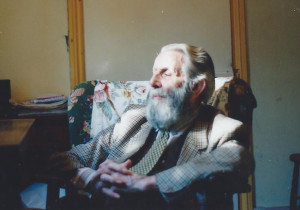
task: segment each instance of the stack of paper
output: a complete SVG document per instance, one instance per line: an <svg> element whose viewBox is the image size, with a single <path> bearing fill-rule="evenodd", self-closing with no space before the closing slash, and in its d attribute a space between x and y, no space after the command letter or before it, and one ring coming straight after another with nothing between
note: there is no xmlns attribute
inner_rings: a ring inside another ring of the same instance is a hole
<svg viewBox="0 0 300 210"><path fill-rule="evenodd" d="M59 94L53 94L49 95L46 95L37 97L31 100L26 101L21 103L11 102L12 105L18 116L28 115L35 114L42 114L59 113L63 113L67 111L67 99L68 98L63 95Z"/></svg>
<svg viewBox="0 0 300 210"><path fill-rule="evenodd" d="M60 102L66 100L66 97L64 95L60 94L49 94L51 95L46 95L37 97L31 101L34 104L49 104L57 102Z"/></svg>

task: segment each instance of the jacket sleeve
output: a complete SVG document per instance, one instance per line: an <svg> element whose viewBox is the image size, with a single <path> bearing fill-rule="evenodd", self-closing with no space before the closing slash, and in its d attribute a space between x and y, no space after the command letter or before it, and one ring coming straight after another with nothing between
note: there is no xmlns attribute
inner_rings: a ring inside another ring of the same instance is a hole
<svg viewBox="0 0 300 210"><path fill-rule="evenodd" d="M70 175L66 175L70 178L74 185L80 188L84 188L88 183L96 169L99 167L99 164L106 160L109 155L111 155L112 148L117 145L115 138L113 138L114 130L116 130L116 125L121 121L120 119L117 123L100 132L99 134L95 136L93 140L85 144L78 145L67 152L59 153L54 154L50 159L50 170L53 171L60 176L65 176L66 174L72 174ZM134 109L142 110L144 106L129 106L124 112L124 113ZM68 172L73 172L69 173Z"/></svg>
<svg viewBox="0 0 300 210"><path fill-rule="evenodd" d="M80 188L84 188L88 182L91 177L91 174L98 168L99 164L105 160L110 151L111 147L111 137L114 129L114 125L113 125L102 131L89 142L85 144L78 145L70 150L65 152L60 153L56 153L51 156L49 162L49 171L51 171L55 174L61 177L69 177L75 186Z"/></svg>
<svg viewBox="0 0 300 210"><path fill-rule="evenodd" d="M156 174L156 183L160 192L168 203L174 200L191 191L195 182L200 183L211 175L218 174L227 173L237 174L241 177L247 177L254 171L254 161L252 156L245 145L245 138L248 138L240 131L244 130L242 123L237 126L233 126L233 130L226 132L219 132L223 134L213 139L210 139L209 146L206 152L200 153L187 162Z"/></svg>

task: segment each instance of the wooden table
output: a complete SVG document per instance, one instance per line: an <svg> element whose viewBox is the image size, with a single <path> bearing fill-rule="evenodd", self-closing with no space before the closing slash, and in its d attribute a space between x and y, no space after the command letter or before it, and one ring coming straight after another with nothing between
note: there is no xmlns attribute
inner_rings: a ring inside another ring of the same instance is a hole
<svg viewBox="0 0 300 210"><path fill-rule="evenodd" d="M24 119L33 118L35 119L34 128L32 135L28 144L29 149L31 149L31 154L40 151L46 150L55 152L60 151L65 151L70 149L69 130L69 123L68 119L67 110L53 110L41 112L34 110L30 112L18 112L17 116L14 117L17 119Z"/></svg>
<svg viewBox="0 0 300 210"><path fill-rule="evenodd" d="M22 174L25 169L23 165L23 159L25 155L26 147L32 126L33 126L35 119L6 119L4 120L0 120L0 186L0 209L10 209L21 206L20 199L18 194L19 192L22 180Z"/></svg>
<svg viewBox="0 0 300 210"><path fill-rule="evenodd" d="M28 132L32 126L35 120L33 119L6 119L4 120L0 120L0 146L1 148L8 147L19 147L23 142Z"/></svg>

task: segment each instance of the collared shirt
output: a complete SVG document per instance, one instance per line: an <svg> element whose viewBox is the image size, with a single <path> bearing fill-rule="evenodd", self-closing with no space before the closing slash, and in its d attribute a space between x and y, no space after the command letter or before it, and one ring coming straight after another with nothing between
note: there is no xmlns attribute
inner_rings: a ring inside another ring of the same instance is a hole
<svg viewBox="0 0 300 210"><path fill-rule="evenodd" d="M155 165L154 168L150 171L148 175L153 175L164 170L166 170L176 165L177 162L183 145L185 140L186 134L186 132L179 132L175 133L175 134L170 132L169 134L169 138L167 142L167 146L164 151L162 155L158 161Z"/></svg>

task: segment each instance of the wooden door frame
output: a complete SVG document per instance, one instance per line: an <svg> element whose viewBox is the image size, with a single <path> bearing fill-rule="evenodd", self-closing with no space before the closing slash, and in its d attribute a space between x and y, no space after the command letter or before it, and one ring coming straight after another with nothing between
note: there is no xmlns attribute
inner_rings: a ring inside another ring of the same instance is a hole
<svg viewBox="0 0 300 210"><path fill-rule="evenodd" d="M232 54L232 66L234 71L235 69L237 77L241 78L247 82L250 82L248 67L247 58L247 43L246 30L245 7L245 1L243 0L230 0L230 4L231 24L231 32Z"/></svg>
<svg viewBox="0 0 300 210"><path fill-rule="evenodd" d="M70 67L71 89L78 84L86 80L85 63L85 55L84 48L85 50L84 41L84 32L83 9L83 0L68 0L68 15L69 41Z"/></svg>
<svg viewBox="0 0 300 210"><path fill-rule="evenodd" d="M248 59L247 50L247 44L246 17L245 10L246 12L245 4L245 0L230 0L231 27L232 59L232 67L236 77L240 78L249 83L250 83L248 64L247 57ZM238 195L239 210L253 210L255 198L254 196L255 188L254 176L253 175L249 177L249 183L252 189L250 193L242 193ZM252 148L252 133L251 135L250 152L253 153Z"/></svg>
<svg viewBox="0 0 300 210"><path fill-rule="evenodd" d="M68 0L69 35L70 64L71 73L70 71L71 79L71 88L80 83L86 81L85 63L84 40L84 31L83 8L83 0ZM232 67L236 72L236 76L250 83L249 72L248 68L247 55L246 18L245 20L245 0L229 0L230 5L231 27L232 58ZM253 210L254 192L254 177L250 176L249 182L252 186L252 192L248 193L238 194L239 210Z"/></svg>

